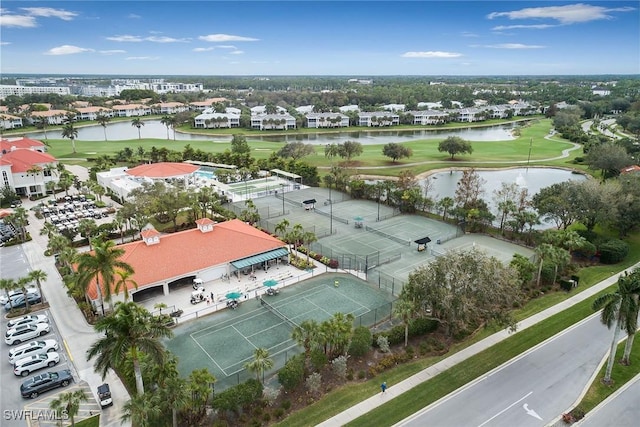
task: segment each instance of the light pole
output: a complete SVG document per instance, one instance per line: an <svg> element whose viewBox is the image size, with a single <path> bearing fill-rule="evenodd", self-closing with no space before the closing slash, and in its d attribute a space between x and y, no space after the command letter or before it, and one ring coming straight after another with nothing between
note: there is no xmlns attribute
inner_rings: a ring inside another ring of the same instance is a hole
<svg viewBox="0 0 640 427"><path fill-rule="evenodd" d="M532 149L532 137L530 140L530 144L529 149L527 163L527 169L528 167L530 162L530 158Z"/></svg>
<svg viewBox="0 0 640 427"><path fill-rule="evenodd" d="M332 224L333 220L332 213L332 208L331 189L331 182L329 182L329 197L328 201L330 206L330 235L334 234L333 233L333 229Z"/></svg>
<svg viewBox="0 0 640 427"><path fill-rule="evenodd" d="M381 221L380 220L380 206L381 188L379 181L377 184L378 188L377 187L378 192L377 203L377 222Z"/></svg>
<svg viewBox="0 0 640 427"><path fill-rule="evenodd" d="M282 215L285 215L285 196L284 198L285 190L285 184L283 183L281 183L281 188L282 206Z"/></svg>

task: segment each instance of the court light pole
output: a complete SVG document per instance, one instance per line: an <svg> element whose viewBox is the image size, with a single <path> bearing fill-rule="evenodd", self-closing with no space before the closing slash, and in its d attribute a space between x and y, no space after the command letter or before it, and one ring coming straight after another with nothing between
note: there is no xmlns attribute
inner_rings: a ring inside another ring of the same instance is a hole
<svg viewBox="0 0 640 427"><path fill-rule="evenodd" d="M332 213L332 207L331 188L331 180L329 180L329 197L328 201L330 206L330 235L334 234L333 233L333 229L332 224L333 220Z"/></svg>
<svg viewBox="0 0 640 427"><path fill-rule="evenodd" d="M282 206L282 215L285 215L285 196L284 198L285 190L285 184L283 183L281 183L281 188Z"/></svg>

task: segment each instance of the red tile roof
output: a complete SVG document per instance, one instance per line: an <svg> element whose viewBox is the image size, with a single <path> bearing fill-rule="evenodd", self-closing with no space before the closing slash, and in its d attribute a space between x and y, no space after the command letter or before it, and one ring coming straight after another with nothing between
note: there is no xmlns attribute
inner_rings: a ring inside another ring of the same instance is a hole
<svg viewBox="0 0 640 427"><path fill-rule="evenodd" d="M157 285L166 280L173 280L215 266L223 264L287 246L282 241L239 220L236 219L216 224L211 232L203 233L198 228L160 236L160 243L148 246L144 241L137 241L117 246L125 251L120 259L133 267L135 272L132 278L137 282L139 290L152 285ZM93 300L97 298L95 282L89 287L88 294ZM135 290L130 285L129 290Z"/></svg>
<svg viewBox="0 0 640 427"><path fill-rule="evenodd" d="M15 139L4 139L0 140L0 152L4 151L9 152L12 147L21 148L43 147L46 145L40 141L34 140L27 138L17 138Z"/></svg>
<svg viewBox="0 0 640 427"><path fill-rule="evenodd" d="M7 165L11 165L11 173L18 173L25 172L35 165L43 166L43 164L56 163L57 161L54 157L49 154L38 151L23 148L10 151L0 157L0 164Z"/></svg>
<svg viewBox="0 0 640 427"><path fill-rule="evenodd" d="M636 165L632 165L624 168L621 170L621 174L635 173L639 173L640 171L640 166Z"/></svg>
<svg viewBox="0 0 640 427"><path fill-rule="evenodd" d="M126 173L133 176L153 178L164 178L181 177L192 173L199 169L199 166L184 163L164 162L159 163L145 164L127 170Z"/></svg>

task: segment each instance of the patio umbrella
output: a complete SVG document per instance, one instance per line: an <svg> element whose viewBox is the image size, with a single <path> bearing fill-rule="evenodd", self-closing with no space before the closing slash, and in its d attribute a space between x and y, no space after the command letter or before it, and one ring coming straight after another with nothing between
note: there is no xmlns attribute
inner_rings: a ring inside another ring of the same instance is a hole
<svg viewBox="0 0 640 427"><path fill-rule="evenodd" d="M275 287L278 283L278 281L273 279L269 279L264 282L263 283L264 286L269 287Z"/></svg>
<svg viewBox="0 0 640 427"><path fill-rule="evenodd" d="M353 218L355 220L353 221L361 222L365 219L361 216L357 216Z"/></svg>
<svg viewBox="0 0 640 427"><path fill-rule="evenodd" d="M225 295L226 299L230 299L234 300L239 299L242 295L242 293L240 292L230 292Z"/></svg>

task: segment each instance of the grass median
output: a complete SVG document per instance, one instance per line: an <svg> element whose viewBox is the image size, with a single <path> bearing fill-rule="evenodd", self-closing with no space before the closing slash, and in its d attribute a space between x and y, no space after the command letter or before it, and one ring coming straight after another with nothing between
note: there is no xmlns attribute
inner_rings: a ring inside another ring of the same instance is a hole
<svg viewBox="0 0 640 427"><path fill-rule="evenodd" d="M592 304L597 295L616 289L614 285L605 290L525 330L521 331L415 387L410 393L404 393L401 399L394 399L351 422L348 426L392 425L416 412L540 343L592 314ZM317 402L291 415L281 422L278 426L311 426L316 425L374 395L379 393L379 378L374 378L364 383L349 384L325 396ZM385 380L390 384L397 383L496 332L497 329L487 328L468 340L453 346L446 355L422 359L415 362L399 366L384 373ZM582 269L580 273L581 279L580 288L581 292L608 277L633 265L640 259L640 235L635 235L628 240L630 247L630 252L625 262L612 266L595 266ZM555 292L531 301L515 314L521 320L541 311L575 295L575 293Z"/></svg>

